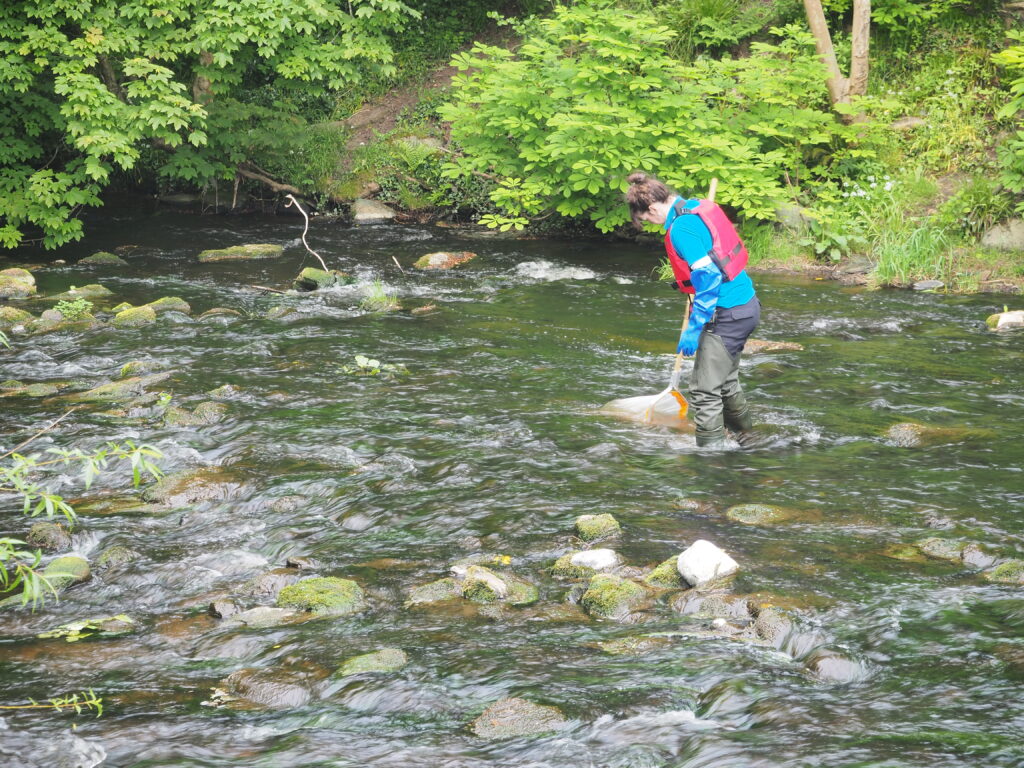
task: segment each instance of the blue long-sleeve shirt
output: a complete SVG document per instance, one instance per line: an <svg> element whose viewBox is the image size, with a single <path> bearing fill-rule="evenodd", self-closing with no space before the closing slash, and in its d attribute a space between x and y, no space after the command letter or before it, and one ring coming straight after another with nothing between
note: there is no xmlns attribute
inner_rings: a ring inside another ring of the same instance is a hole
<svg viewBox="0 0 1024 768"><path fill-rule="evenodd" d="M675 210L676 203L683 199L677 197L672 203L663 228L670 234L672 244L677 254L686 261L691 270L691 279L695 292L687 331L697 334L712 317L717 307L728 308L744 304L752 299L755 293L752 281L745 270L728 282L723 282L721 272L707 255L712 250L712 237L707 227L698 215L678 215ZM684 208L691 209L698 205L698 199L683 200Z"/></svg>

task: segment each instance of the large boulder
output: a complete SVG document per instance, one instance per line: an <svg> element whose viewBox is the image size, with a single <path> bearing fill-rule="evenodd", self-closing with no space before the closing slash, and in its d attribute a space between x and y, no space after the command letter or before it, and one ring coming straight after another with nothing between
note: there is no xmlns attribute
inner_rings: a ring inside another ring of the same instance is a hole
<svg viewBox="0 0 1024 768"><path fill-rule="evenodd" d="M221 249L212 249L199 252L198 261L202 263L210 263L226 261L241 261L271 259L280 257L284 250L284 246L271 244L244 244Z"/></svg>
<svg viewBox="0 0 1024 768"><path fill-rule="evenodd" d="M395 211L382 203L374 200L359 198L354 201L352 205L353 222L357 225L369 225L386 223L394 219L396 215Z"/></svg>
<svg viewBox="0 0 1024 768"><path fill-rule="evenodd" d="M388 648L374 652L360 655L346 660L334 674L334 677L344 677L372 673L386 673L399 670L408 663L408 656L400 649Z"/></svg>
<svg viewBox="0 0 1024 768"><path fill-rule="evenodd" d="M1024 251L1024 219L1012 219L989 229L980 239L983 246L999 250L1014 251Z"/></svg>
<svg viewBox="0 0 1024 768"><path fill-rule="evenodd" d="M1006 311L991 315L986 320L986 324L991 330L998 331L1010 330L1024 328L1024 310L1016 310L1012 311Z"/></svg>
<svg viewBox="0 0 1024 768"><path fill-rule="evenodd" d="M489 739L502 739L549 733L566 727L566 719L557 708L535 704L524 699L516 697L504 699L489 706L471 725L472 731L479 737Z"/></svg>
<svg viewBox="0 0 1024 768"><path fill-rule="evenodd" d="M415 268L423 270L444 270L451 269L476 258L477 254L471 252L466 251L462 252L437 252L426 254L418 259L413 265Z"/></svg>
<svg viewBox="0 0 1024 768"><path fill-rule="evenodd" d="M343 616L359 612L366 608L366 602L363 590L356 582L346 579L334 577L310 577L283 588L278 595L277 603L278 607L287 608L309 612L314 614Z"/></svg>
<svg viewBox="0 0 1024 768"><path fill-rule="evenodd" d="M25 298L36 293L36 284L33 275L27 270L19 268L13 268L0 271L0 299Z"/></svg>
<svg viewBox="0 0 1024 768"><path fill-rule="evenodd" d="M632 581L610 574L598 574L591 579L587 589L580 599L580 603L589 615L596 617L622 620L643 607L648 599L648 593L644 588Z"/></svg>
<svg viewBox="0 0 1024 768"><path fill-rule="evenodd" d="M680 574L687 583L695 587L705 584L735 573L739 567L735 560L722 550L711 542L702 539L696 541L686 550L678 556L677 565Z"/></svg>
<svg viewBox="0 0 1024 768"><path fill-rule="evenodd" d="M30 313L26 311L5 305L0 307L0 330L8 330L18 325L22 325L33 320L34 316Z"/></svg>

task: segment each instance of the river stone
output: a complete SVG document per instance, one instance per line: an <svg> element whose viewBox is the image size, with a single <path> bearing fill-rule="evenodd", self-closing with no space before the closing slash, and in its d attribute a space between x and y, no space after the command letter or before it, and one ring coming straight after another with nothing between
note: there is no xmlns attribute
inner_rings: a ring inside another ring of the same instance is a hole
<svg viewBox="0 0 1024 768"><path fill-rule="evenodd" d="M59 399L74 402L118 402L129 401L137 397L150 387L164 381L170 377L171 372L167 372L141 377L133 377L101 385L85 391L61 396Z"/></svg>
<svg viewBox="0 0 1024 768"><path fill-rule="evenodd" d="M961 560L961 555L966 546L965 542L961 542L937 537L931 537L920 541L916 545L920 551L929 557L937 559L941 559L959 563Z"/></svg>
<svg viewBox="0 0 1024 768"><path fill-rule="evenodd" d="M62 524L48 521L36 522L30 529L26 537L26 543L30 546L48 552L57 552L69 549L72 541L70 533Z"/></svg>
<svg viewBox="0 0 1024 768"><path fill-rule="evenodd" d="M988 229L981 238L981 245L985 247L1009 251L1024 251L1024 219L1013 219Z"/></svg>
<svg viewBox="0 0 1024 768"><path fill-rule="evenodd" d="M1015 559L1011 559L1003 562L990 571L985 574L985 578L990 581L998 583L1015 584L1024 584L1024 560Z"/></svg>
<svg viewBox="0 0 1024 768"><path fill-rule="evenodd" d="M582 515L576 518L575 527L577 534L581 539L588 542L616 535L621 532L621 527L617 520L609 513L594 515Z"/></svg>
<svg viewBox="0 0 1024 768"><path fill-rule="evenodd" d="M202 313L197 319L200 321L205 321L211 319L224 318L228 320L242 318L245 316L239 311L234 309L222 307L214 307Z"/></svg>
<svg viewBox="0 0 1024 768"><path fill-rule="evenodd" d="M966 545L960 553L960 557L964 564L972 568L983 570L990 568L997 563L997 558L985 550L981 545L972 542Z"/></svg>
<svg viewBox="0 0 1024 768"><path fill-rule="evenodd" d="M96 563L98 571L126 564L142 557L140 553L125 546L121 545L113 545L104 549L97 559Z"/></svg>
<svg viewBox="0 0 1024 768"><path fill-rule="evenodd" d="M169 507L182 507L202 502L227 500L237 491L242 481L237 474L223 467L210 466L165 475L155 484L144 490L142 496L145 501Z"/></svg>
<svg viewBox="0 0 1024 768"><path fill-rule="evenodd" d="M595 571L603 571L612 569L616 567L621 563L621 559L615 551L603 547L602 549L587 550L576 552L571 554L570 561L572 565L591 569Z"/></svg>
<svg viewBox="0 0 1024 768"><path fill-rule="evenodd" d="M7 330L17 325L31 321L35 318L31 313L17 308L4 305L0 307L0 330Z"/></svg>
<svg viewBox="0 0 1024 768"><path fill-rule="evenodd" d="M412 589L405 604L407 606L445 601L458 597L462 595L462 588L454 578L444 578Z"/></svg>
<svg viewBox="0 0 1024 768"><path fill-rule="evenodd" d="M816 678L823 682L840 684L854 682L863 678L867 672L859 662L847 658L834 651L824 650L813 653L805 662L805 665Z"/></svg>
<svg viewBox="0 0 1024 768"><path fill-rule="evenodd" d="M923 280L914 283L911 287L916 291L925 291L942 289L946 286L941 280Z"/></svg>
<svg viewBox="0 0 1024 768"><path fill-rule="evenodd" d="M610 655L638 655L663 648L672 642L670 637L653 635L655 636L638 636L621 638L597 643L597 648Z"/></svg>
<svg viewBox="0 0 1024 768"><path fill-rule="evenodd" d="M396 214L391 208L377 201L363 198L359 198L354 201L352 205L353 222L357 225L369 225L386 223L395 218Z"/></svg>
<svg viewBox="0 0 1024 768"><path fill-rule="evenodd" d="M212 249L199 252L198 261L202 263L211 263L225 261L252 260L271 259L281 257L284 247L280 245L268 244L245 244L221 249Z"/></svg>
<svg viewBox="0 0 1024 768"><path fill-rule="evenodd" d="M131 361L123 365L119 372L119 378L123 378L137 377L158 370L161 366L158 362L151 361Z"/></svg>
<svg viewBox="0 0 1024 768"><path fill-rule="evenodd" d="M426 254L419 258L413 265L414 268L425 270L445 270L454 268L475 258L478 255L472 252L465 251L463 252L438 252Z"/></svg>
<svg viewBox="0 0 1024 768"><path fill-rule="evenodd" d="M989 439L995 437L995 433L991 430L978 429L963 427L937 427L911 422L905 422L891 426L884 435L890 443L898 447L924 447L953 444L971 440Z"/></svg>
<svg viewBox="0 0 1024 768"><path fill-rule="evenodd" d="M793 630L793 623L788 617L773 607L767 607L759 610L753 626L758 637L771 644L777 649L781 649Z"/></svg>
<svg viewBox="0 0 1024 768"><path fill-rule="evenodd" d="M152 308L157 315L167 312L178 312L183 314L190 315L192 310L190 305L184 300L179 297L163 297L143 306Z"/></svg>
<svg viewBox="0 0 1024 768"><path fill-rule="evenodd" d="M333 677L342 677L370 673L385 673L397 671L408 663L408 657L401 649L386 648L378 651L357 656L349 659L342 663L338 670L334 673Z"/></svg>
<svg viewBox="0 0 1024 768"><path fill-rule="evenodd" d="M504 599L508 594L508 586L501 578L485 567L473 565L466 568L461 586L463 596L471 601L481 603L489 603ZM464 575L457 571L455 575Z"/></svg>
<svg viewBox="0 0 1024 768"><path fill-rule="evenodd" d="M235 696L266 707L274 709L301 707L308 703L311 698L311 692L296 682L292 674L272 669L242 669L230 674L221 684L223 688Z"/></svg>
<svg viewBox="0 0 1024 768"><path fill-rule="evenodd" d="M676 556L663 562L657 566L649 573L643 577L643 582L652 588L673 590L674 589L682 589L690 586L684 582L677 568L678 557Z"/></svg>
<svg viewBox="0 0 1024 768"><path fill-rule="evenodd" d="M114 266L125 267L129 266L127 261L112 253L103 251L99 251L78 261L78 265L89 266Z"/></svg>
<svg viewBox="0 0 1024 768"><path fill-rule="evenodd" d="M502 739L547 733L559 730L566 726L566 721L560 710L554 707L538 705L521 698L516 697L501 700L491 705L477 718L471 724L472 731L479 737L489 739Z"/></svg>
<svg viewBox="0 0 1024 768"><path fill-rule="evenodd" d="M782 351L804 351L804 346L795 342L776 341L772 340L748 339L745 343L743 350L746 354L753 354Z"/></svg>
<svg viewBox="0 0 1024 768"><path fill-rule="evenodd" d="M123 310L115 315L112 321L113 325L118 328L136 328L155 323L157 318L157 312L150 306L146 305L141 307L135 307Z"/></svg>
<svg viewBox="0 0 1024 768"><path fill-rule="evenodd" d="M294 611L285 608L266 606L259 606L248 610L231 614L225 617L233 624L241 624L251 629L262 629L281 625L297 615ZM218 610L231 610L217 602Z"/></svg>
<svg viewBox="0 0 1024 768"><path fill-rule="evenodd" d="M106 299L114 293L100 284L89 284L84 286L70 288L68 291L58 294L46 297L47 300L58 301L71 301L82 298L92 301Z"/></svg>
<svg viewBox="0 0 1024 768"><path fill-rule="evenodd" d="M679 595L673 602L672 607L679 614L696 618L710 618L749 619L750 615L747 599L740 596L724 594L703 594L695 590L689 590Z"/></svg>
<svg viewBox="0 0 1024 768"><path fill-rule="evenodd" d="M586 591L580 599L580 603L590 616L620 620L624 619L630 614L640 609L646 603L648 594L644 588L633 582L611 574L598 574L591 578Z"/></svg>
<svg viewBox="0 0 1024 768"><path fill-rule="evenodd" d="M36 293L36 285L34 277L28 270L17 268L13 268L0 271L0 299L26 298Z"/></svg>
<svg viewBox="0 0 1024 768"><path fill-rule="evenodd" d="M525 606L535 604L539 599L539 591L536 586L526 581L514 578L505 580L508 587L508 593L504 602L516 606Z"/></svg>
<svg viewBox="0 0 1024 768"><path fill-rule="evenodd" d="M296 568L277 568L254 577L239 590L242 595L256 597L270 597L276 599L281 590L285 587L298 582L302 577Z"/></svg>
<svg viewBox="0 0 1024 768"><path fill-rule="evenodd" d="M361 587L355 581L334 577L309 577L282 589L277 599L277 606L285 608L291 608L324 615L347 615L359 612L366 608L365 596Z"/></svg>
<svg viewBox="0 0 1024 768"><path fill-rule="evenodd" d="M50 397L58 393L59 389L56 385L45 383L38 383L12 388L5 388L3 393L0 396L5 398L12 397Z"/></svg>
<svg viewBox="0 0 1024 768"><path fill-rule="evenodd" d="M1016 310L1012 311L1007 311L991 315L986 320L986 324L991 330L998 331L1018 329L1024 327L1024 310Z"/></svg>
<svg viewBox="0 0 1024 768"><path fill-rule="evenodd" d="M729 555L711 542L704 540L697 540L687 549L678 556L677 565L680 574L685 581L692 586L698 586L732 574L738 570L739 566Z"/></svg>
<svg viewBox="0 0 1024 768"><path fill-rule="evenodd" d="M179 407L169 407L164 414L164 423L170 426L202 426L216 424L224 420L229 407L223 403L207 401L200 404L191 412Z"/></svg>
<svg viewBox="0 0 1024 768"><path fill-rule="evenodd" d="M265 314L265 318L271 320L277 320L297 313L296 308L285 306L276 306L269 309Z"/></svg>
<svg viewBox="0 0 1024 768"><path fill-rule="evenodd" d="M115 616L94 618L73 621L37 635L41 639L51 639L62 638L69 642L75 642L92 636L113 637L134 633L138 628L137 623L126 614L119 614Z"/></svg>
<svg viewBox="0 0 1024 768"><path fill-rule="evenodd" d="M48 563L43 572L43 576L48 580L53 588L59 592L73 584L85 582L91 578L91 573L88 561L77 555L66 555L57 558Z"/></svg>
<svg viewBox="0 0 1024 768"><path fill-rule="evenodd" d="M786 521L794 517L794 511L770 505L769 504L746 504L731 506L726 512L726 517L733 521L749 525L768 525Z"/></svg>
<svg viewBox="0 0 1024 768"><path fill-rule="evenodd" d="M312 267L307 267L302 270L293 282L293 287L296 291L309 292L332 287L351 284L355 283L355 278L349 274L338 270L331 270L327 271Z"/></svg>

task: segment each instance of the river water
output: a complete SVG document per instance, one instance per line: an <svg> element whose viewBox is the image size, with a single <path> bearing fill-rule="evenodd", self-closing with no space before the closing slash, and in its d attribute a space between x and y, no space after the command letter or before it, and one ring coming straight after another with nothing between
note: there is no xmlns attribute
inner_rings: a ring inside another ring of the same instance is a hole
<svg viewBox="0 0 1024 768"><path fill-rule="evenodd" d="M992 584L975 568L939 559L886 557L887 549L936 535L979 544L998 557L1019 557L1024 547L1023 334L990 334L983 321L1004 299L871 291L808 279L754 274L765 312L756 338L800 342L806 350L749 355L741 372L763 439L754 449L698 454L691 434L611 420L595 412L608 399L659 391L667 382L683 303L650 275L658 252L632 244L499 239L444 229L395 226L353 229L317 219L308 239L330 264L358 276L358 284L302 297L266 294L250 286L286 287L301 267L315 264L298 243L298 220L110 214L84 242L55 254L71 263L35 272L43 293L98 281L129 303L179 295L193 306L192 316L166 315L149 328L14 338L14 351L0 354L0 380L108 382L130 360L150 360L174 374L160 385L176 405L192 407L218 386L235 385L225 422L201 427L165 427L151 409L126 417L86 407L33 445L91 448L109 439L129 438L157 446L166 472L216 465L231 479L216 498L171 509L112 508L81 516L73 549L92 561L111 544L126 545L142 557L103 572L35 612L6 612L0 630L0 703L12 704L90 688L104 699L104 716L3 712L0 741L14 765L213 766L602 766L607 768L745 766L1023 766L1024 755L1024 595L1020 586ZM731 592L758 595L790 610L798 632L783 650L707 634L708 621L679 614L666 592L630 623L591 618L565 599L572 586L546 569L571 548L576 515L613 513L624 529L609 545L634 567L653 567L703 537L725 549L742 565ZM274 600L240 596L244 583L296 555L314 559L316 575L354 578L369 594L367 612L259 630L232 626L205 613L211 599L232 594L244 608ZM403 607L411 588L445 576L452 561L477 553L509 555L513 571L540 587L539 604L493 612L461 602L438 607ZM567 727L550 734L495 742L476 737L468 726L488 705L509 695L560 708ZM265 708L204 706L229 673L263 669L290 682L297 698ZM4 451L64 412L64 403L0 399ZM140 624L134 635L69 643L34 636L69 621L124 612ZM328 681L342 660L384 647L402 648L410 663L397 673ZM990 431L928 447L901 447L884 435L891 425L906 421ZM197 251L246 242L288 243L277 261L198 264ZM729 506L754 502L797 510L795 521L744 526L724 516ZM411 261L437 250L471 250L479 258L452 272L415 272ZM383 280L406 307L401 313L366 313L359 303L373 280ZM85 270L72 263L86 254L130 244L129 268ZM837 679L816 675L806 661L818 645L846 660L853 672ZM641 634L672 639L643 653L611 655L597 644ZM409 370L391 379L343 372L359 353ZM8 503L1 513L4 533L24 536L29 523ZM92 495L126 491L122 472L100 480ZM239 310L242 319L195 319L213 306ZM83 493L76 477L56 477L68 497ZM298 310L277 321L262 317L277 305Z"/></svg>

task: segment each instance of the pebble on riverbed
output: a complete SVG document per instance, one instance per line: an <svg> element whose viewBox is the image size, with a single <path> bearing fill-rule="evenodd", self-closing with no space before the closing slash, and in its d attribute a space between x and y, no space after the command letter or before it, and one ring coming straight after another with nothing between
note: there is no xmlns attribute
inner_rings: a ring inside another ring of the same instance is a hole
<svg viewBox="0 0 1024 768"><path fill-rule="evenodd" d="M548 733L563 729L568 723L558 708L536 704L521 698L516 697L501 700L489 706L470 726L473 733L482 738L491 739L503 739Z"/></svg>

